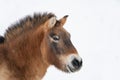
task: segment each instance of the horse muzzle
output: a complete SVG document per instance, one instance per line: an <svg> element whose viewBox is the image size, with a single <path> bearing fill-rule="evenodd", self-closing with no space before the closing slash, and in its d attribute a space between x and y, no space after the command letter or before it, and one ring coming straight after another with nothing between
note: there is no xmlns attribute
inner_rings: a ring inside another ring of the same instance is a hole
<svg viewBox="0 0 120 80"><path fill-rule="evenodd" d="M67 59L66 65L67 71L67 72L72 73L70 72L75 72L79 70L80 70L81 66L82 68L82 62L83 64L82 58L76 54L72 54L68 56Z"/></svg>

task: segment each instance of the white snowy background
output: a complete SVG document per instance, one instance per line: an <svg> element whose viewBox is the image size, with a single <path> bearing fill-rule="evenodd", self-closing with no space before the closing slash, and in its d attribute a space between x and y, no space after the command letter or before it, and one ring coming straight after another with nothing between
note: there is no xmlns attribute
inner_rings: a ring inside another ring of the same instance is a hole
<svg viewBox="0 0 120 80"><path fill-rule="evenodd" d="M70 74L66 74L52 66L48 68L47 72L43 80L120 80L120 0L0 0L0 35L3 35L8 26L14 23L18 20L26 16L27 15L31 15L35 12L52 12L56 14L58 18L58 19L62 17L67 14L69 15L67 22L64 27L70 32L72 37L72 41L74 45L77 49L80 55L83 59L83 65L82 69L78 72Z"/></svg>

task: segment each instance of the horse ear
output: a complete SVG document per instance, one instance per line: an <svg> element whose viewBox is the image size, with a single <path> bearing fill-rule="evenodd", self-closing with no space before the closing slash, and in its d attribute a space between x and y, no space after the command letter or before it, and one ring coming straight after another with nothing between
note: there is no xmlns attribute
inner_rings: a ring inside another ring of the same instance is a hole
<svg viewBox="0 0 120 80"><path fill-rule="evenodd" d="M48 29L49 28L55 27L54 26L56 23L56 17L51 17L46 23L45 21L45 25Z"/></svg>
<svg viewBox="0 0 120 80"><path fill-rule="evenodd" d="M64 17L59 20L62 27L64 25L67 19L68 15L65 15Z"/></svg>

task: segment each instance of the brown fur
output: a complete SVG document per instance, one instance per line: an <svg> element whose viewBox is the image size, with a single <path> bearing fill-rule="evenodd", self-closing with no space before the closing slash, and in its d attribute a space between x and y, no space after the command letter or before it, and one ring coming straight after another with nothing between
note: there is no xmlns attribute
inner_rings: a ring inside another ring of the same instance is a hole
<svg viewBox="0 0 120 80"><path fill-rule="evenodd" d="M9 78L4 80L37 80L41 79L44 74L45 74L46 70L49 65L48 65L43 61L40 49L39 48L41 47L39 47L41 43L35 41L38 41L38 39L42 39L42 35L40 36L41 38L36 37L36 40L34 37L34 40L29 38L32 36L26 33L25 37L26 36L28 36L23 38L23 36L20 37L16 40L10 42L12 43L4 43L4 45L1 45L0 51L1 67L3 67L2 63L3 64L6 66L5 69L6 70L8 70L3 74ZM38 45L31 45L31 43L34 43ZM31 30L29 33L33 34L32 33ZM31 35L34 36L35 36L35 34ZM5 73L7 72L8 74Z"/></svg>
<svg viewBox="0 0 120 80"><path fill-rule="evenodd" d="M45 14L32 17L28 17L20 21L20 23L18 23L15 25L9 28L5 34L5 38L6 42L0 45L0 79L5 80L37 80L42 79L45 74L47 69L50 65L54 65L61 70L68 72L63 64L63 60L61 60L60 56L64 56L62 54L66 55L71 54L76 54L77 52L73 45L72 44L69 38L70 38L69 33L62 27L64 24L66 20L66 16L61 19L56 21L54 27L51 25L49 24L54 24L50 22L51 18L51 17L55 17L55 15L50 13L48 14L45 13ZM55 47L54 43L49 36L51 33L53 33L60 36L61 38L61 39L60 43L56 46Z"/></svg>

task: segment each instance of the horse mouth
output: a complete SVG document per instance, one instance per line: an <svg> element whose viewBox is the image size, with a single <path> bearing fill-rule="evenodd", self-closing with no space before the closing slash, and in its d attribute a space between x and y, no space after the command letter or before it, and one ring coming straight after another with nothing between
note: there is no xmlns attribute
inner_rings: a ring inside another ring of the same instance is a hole
<svg viewBox="0 0 120 80"><path fill-rule="evenodd" d="M68 73L72 73L80 70L82 66L78 69L73 68L68 65L66 66L67 70Z"/></svg>
<svg viewBox="0 0 120 80"><path fill-rule="evenodd" d="M67 72L72 73L76 70L72 69L68 64L66 67L67 68Z"/></svg>

